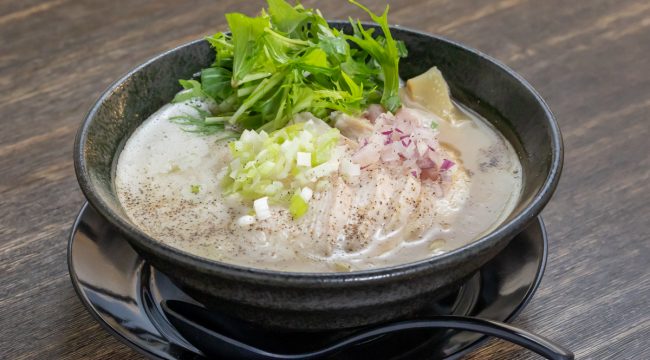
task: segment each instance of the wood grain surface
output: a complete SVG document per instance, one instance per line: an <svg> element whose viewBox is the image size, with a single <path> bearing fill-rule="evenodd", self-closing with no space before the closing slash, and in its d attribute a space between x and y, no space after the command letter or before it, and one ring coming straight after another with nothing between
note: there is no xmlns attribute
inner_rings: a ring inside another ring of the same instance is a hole
<svg viewBox="0 0 650 360"><path fill-rule="evenodd" d="M645 0L542 1L532 0L393 0L391 22L438 34L487 52L519 72L537 88L558 117L566 145L565 170L556 195L543 213L550 237L550 252L546 275L535 298L514 323L567 345L582 359L650 359L650 117L650 2ZM131 68L159 52L225 28L223 13L237 11L253 14L262 7L262 1L206 0L178 1L0 0L0 359L121 359L141 357L104 331L83 308L71 287L66 264L66 243L71 224L84 199L77 185L72 164L73 137L86 111L109 84ZM527 359L535 357L517 347L493 340L467 358L472 359ZM304 5L320 7L329 19L363 15L341 0L304 1ZM378 11L386 0L365 0Z"/></svg>

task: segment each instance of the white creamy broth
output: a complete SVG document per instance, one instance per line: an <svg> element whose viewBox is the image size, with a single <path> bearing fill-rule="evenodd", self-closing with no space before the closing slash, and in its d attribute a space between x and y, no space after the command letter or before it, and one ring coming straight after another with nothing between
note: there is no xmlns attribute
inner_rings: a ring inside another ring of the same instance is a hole
<svg viewBox="0 0 650 360"><path fill-rule="evenodd" d="M450 170L451 182L443 189L438 185L382 168L363 170L358 178L347 180L335 175L326 190L315 193L306 215L295 221L284 207L272 207L272 218L244 225L238 220L250 212L250 206L224 199L219 185L231 157L225 141L216 142L213 137L196 135L171 122L169 118L194 110L186 103L166 105L144 122L128 140L118 160L115 178L115 184L119 199L131 220L146 233L160 241L195 255L232 264L285 271L314 272L347 271L382 267L411 262L440 254L467 244L493 229L507 217L516 205L522 184L520 163L512 146L488 123L469 111L463 110L460 122L443 120L430 113L425 115L439 123L439 140L452 156L456 165ZM342 156L352 156L353 148L341 146Z"/></svg>

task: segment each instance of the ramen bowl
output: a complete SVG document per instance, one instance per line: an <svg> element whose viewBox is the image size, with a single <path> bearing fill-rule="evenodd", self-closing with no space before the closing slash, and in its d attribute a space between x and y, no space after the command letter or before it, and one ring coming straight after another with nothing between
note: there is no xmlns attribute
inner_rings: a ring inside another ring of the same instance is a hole
<svg viewBox="0 0 650 360"><path fill-rule="evenodd" d="M454 98L487 119L509 140L517 152L523 169L523 186L519 202L507 219L492 231L473 242L454 250L419 261L391 267L341 273L300 273L265 270L228 264L192 255L158 241L145 233L132 223L119 202L114 185L115 164L126 139L149 116L172 99L179 90L178 79L189 78L201 69L209 66L214 58L214 52L205 40L197 40L164 53L137 67L112 85L93 106L79 130L74 147L75 170L81 188L89 202L106 220L120 230L143 258L206 306L226 312L234 317L265 326L295 330L323 330L348 328L417 316L432 300L447 294L497 254L540 213L551 197L559 181L563 157L562 139L557 123L544 101L528 83L510 69L478 51L440 37L400 27L392 27L393 37L405 41L410 55L399 63L401 78L409 78L436 66L444 73ZM347 30L347 24L334 22L334 26Z"/></svg>

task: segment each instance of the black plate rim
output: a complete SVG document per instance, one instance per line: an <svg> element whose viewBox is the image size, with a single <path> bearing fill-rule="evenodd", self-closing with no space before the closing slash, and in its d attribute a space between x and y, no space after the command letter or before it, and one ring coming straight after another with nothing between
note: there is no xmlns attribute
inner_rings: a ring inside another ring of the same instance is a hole
<svg viewBox="0 0 650 360"><path fill-rule="evenodd" d="M548 238L545 224L540 214L532 221L538 221L540 226L541 234L543 240L543 244L541 260L538 267L534 281L524 296L522 301L505 320L501 321L505 323L510 323L519 316L523 310L530 302L539 287L545 271L548 257ZM489 337L487 336L482 336L482 337L463 349L443 359L446 360L453 360L460 359L471 352L475 350L487 341Z"/></svg>
<svg viewBox="0 0 650 360"><path fill-rule="evenodd" d="M72 247L74 240L76 231L87 208L91 206L88 202L85 202L78 213L71 227L68 238L67 254L68 272L75 292L88 313L98 322L103 329L127 346L145 357L156 359L164 359L151 351L132 342L121 333L110 326L98 313L80 288L78 278L72 260ZM529 303L540 284L544 274L547 262L548 252L548 240L547 233L544 222L540 214L535 219L539 224L543 241L542 255L538 267L534 281L524 296L522 301L503 322L509 323L517 317ZM485 342L489 337L483 336L465 348L445 358L447 360L459 359L473 351Z"/></svg>
<svg viewBox="0 0 650 360"><path fill-rule="evenodd" d="M99 323L101 327L116 338L122 343L145 357L157 359L165 359L151 352L147 349L140 346L130 341L121 333L112 328L104 319L100 317L98 313L92 305L79 286L79 280L72 261L72 247L76 231L87 208L91 205L86 201L81 208L74 221L69 234L68 239L67 254L68 272L75 292L88 313Z"/></svg>

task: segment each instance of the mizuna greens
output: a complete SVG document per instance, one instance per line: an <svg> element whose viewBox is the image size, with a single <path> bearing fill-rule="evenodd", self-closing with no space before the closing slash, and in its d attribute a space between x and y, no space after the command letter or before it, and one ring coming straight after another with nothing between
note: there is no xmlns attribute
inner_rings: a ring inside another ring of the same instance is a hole
<svg viewBox="0 0 650 360"><path fill-rule="evenodd" d="M174 103L197 97L212 99L216 104L210 112L199 111L197 116L177 117L174 121L187 126L187 130L211 134L222 132L228 137L247 129L270 131L281 129L298 113L309 112L324 120L333 110L349 114L360 114L369 104L381 103L386 110L395 112L401 105L398 93L399 86L398 61L407 54L404 44L391 36L387 17L389 6L380 16L353 0L349 1L367 12L380 27L382 34L374 34L374 29L365 29L360 21L350 19L353 34L346 34L330 26L318 10L305 8L300 5L292 6L284 0L268 0L268 9L255 18L239 13L225 14L231 33L220 32L207 38L216 52L215 60L211 67L201 70L200 79L180 80L184 90L175 96Z"/></svg>

